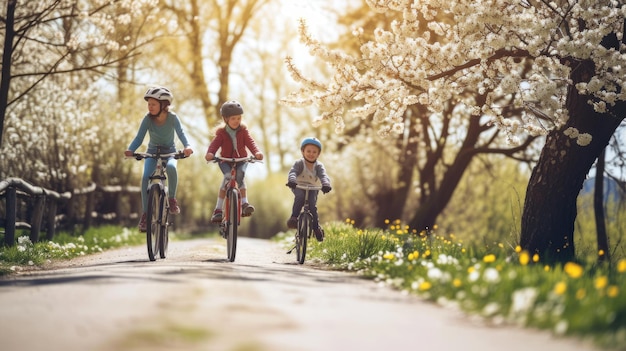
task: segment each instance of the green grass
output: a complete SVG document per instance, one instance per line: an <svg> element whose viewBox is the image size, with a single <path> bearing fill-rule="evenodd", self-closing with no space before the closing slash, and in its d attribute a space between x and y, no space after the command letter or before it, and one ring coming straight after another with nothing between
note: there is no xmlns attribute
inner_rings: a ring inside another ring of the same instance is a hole
<svg viewBox="0 0 626 351"><path fill-rule="evenodd" d="M13 247L0 247L0 275L9 274L23 266L38 266L55 259L67 259L79 256L100 252L104 250L126 246L130 246L145 243L145 234L126 228L111 226L104 226L87 230L83 235L75 236L61 232L54 237L54 241L41 241L33 244L29 239L27 234L22 235L16 232L17 242Z"/></svg>
<svg viewBox="0 0 626 351"><path fill-rule="evenodd" d="M572 335L592 339L599 346L611 349L626 346L626 259L621 259L611 264L600 264L591 261L552 266L542 264L539 256L532 257L518 248L500 244L487 247L461 243L452 235L438 234L436 229L428 233L412 231L398 222L390 223L388 230L366 230L354 228L348 219L346 223L332 223L325 226L326 238L323 243L312 242L306 255L312 260L322 260L335 269L352 271L394 288L414 294L444 306L454 306L496 324L510 324L547 329L557 335Z"/></svg>

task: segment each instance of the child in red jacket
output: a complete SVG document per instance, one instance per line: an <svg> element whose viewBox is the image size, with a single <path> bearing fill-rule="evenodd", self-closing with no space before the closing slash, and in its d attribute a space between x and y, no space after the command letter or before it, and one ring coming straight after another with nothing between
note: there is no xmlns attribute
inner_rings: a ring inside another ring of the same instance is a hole
<svg viewBox="0 0 626 351"><path fill-rule="evenodd" d="M247 157L247 149L259 160L263 160L263 155L257 146L248 129L242 122L243 109L240 103L233 100L225 103L221 106L220 112L225 124L217 129L213 140L209 146L205 158L208 161L213 160L217 151L221 148L221 157L232 158L238 158ZM254 207L248 203L246 187L244 181L245 173L248 163L242 162L237 165L237 182L242 198L242 216L250 216L254 211ZM223 212L222 210L226 193L225 186L227 182L227 176L230 176L230 165L224 163L220 163L220 168L224 175L224 179L220 187L216 206L211 219L212 222L217 223L221 222Z"/></svg>

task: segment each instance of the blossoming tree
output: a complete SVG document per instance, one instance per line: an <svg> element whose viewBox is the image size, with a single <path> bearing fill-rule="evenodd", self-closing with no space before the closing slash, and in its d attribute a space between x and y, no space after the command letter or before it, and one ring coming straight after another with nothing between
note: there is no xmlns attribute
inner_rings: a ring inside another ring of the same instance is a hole
<svg viewBox="0 0 626 351"><path fill-rule="evenodd" d="M75 78L67 80L65 88L61 87L57 93L72 89L87 90L90 83L115 69L138 54L138 49L146 43L137 39L137 34L131 30L146 17L147 11L157 5L158 0L118 1L100 0L52 0L26 1L10 0L5 2L6 13L0 14L0 28L3 32L2 61L2 73L0 81L0 145L5 125L5 117L10 106L25 98L44 81L55 77L71 75Z"/></svg>
<svg viewBox="0 0 626 351"><path fill-rule="evenodd" d="M521 222L520 243L523 249L539 254L546 260L567 261L575 256L573 227L576 216L576 198L588 171L624 118L626 94L622 91L626 84L623 73L626 62L623 40L626 6L617 1L560 0L551 2L527 0L435 0L426 2L406 0L365 0L374 12L398 14L390 30L376 29L373 40L363 40L359 56L329 50L311 37L303 25L301 37L313 55L327 62L335 71L329 82L321 83L305 78L289 60L288 65L293 77L301 83L301 89L283 100L292 106L315 105L321 112L317 122L332 121L339 133L344 128L344 118L372 119L383 137L393 133L405 133L405 113L411 106L423 106L430 115L438 115L450 102L463 105L473 118L489 118L491 123L507 134L513 144L522 135L545 135L546 142L529 181ZM361 37L363 30L356 28L354 34ZM475 96L467 96L469 90Z"/></svg>

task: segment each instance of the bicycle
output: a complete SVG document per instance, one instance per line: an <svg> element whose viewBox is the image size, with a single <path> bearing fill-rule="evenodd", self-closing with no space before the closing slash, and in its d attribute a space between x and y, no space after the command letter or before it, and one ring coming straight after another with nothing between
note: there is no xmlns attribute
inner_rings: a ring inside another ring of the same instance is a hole
<svg viewBox="0 0 626 351"><path fill-rule="evenodd" d="M230 178L226 184L226 195L224 203L224 209L222 219L220 223L220 235L227 240L227 258L229 262L234 262L236 254L237 238L238 227L240 224L242 213L241 214L242 206L240 191L237 182L237 164L243 162L262 162L253 156L241 158L228 158L219 156L215 156L213 162L217 163L221 162L225 162L229 163L231 167Z"/></svg>
<svg viewBox="0 0 626 351"><path fill-rule="evenodd" d="M146 211L147 221L146 236L148 256L151 261L155 261L158 253L161 259L166 259L169 242L169 237L168 228L171 223L169 221L169 202L166 181L166 166L169 158L181 159L186 157L182 151L171 153L162 153L158 148L155 154L145 153L133 153L133 157L139 161L148 158L153 158L157 160L157 164L155 169L149 178L150 182L147 189L141 189L148 192L148 205Z"/></svg>
<svg viewBox="0 0 626 351"><path fill-rule="evenodd" d="M313 215L310 210L308 201L309 191L318 191L322 189L322 186L304 185L297 184L295 188L305 190L305 196L304 205L300 213L297 218L297 228L295 236L295 246L286 253L289 254L295 249L297 254L296 257L299 264L303 264L305 260L308 239L310 239L313 231L311 224L313 220Z"/></svg>

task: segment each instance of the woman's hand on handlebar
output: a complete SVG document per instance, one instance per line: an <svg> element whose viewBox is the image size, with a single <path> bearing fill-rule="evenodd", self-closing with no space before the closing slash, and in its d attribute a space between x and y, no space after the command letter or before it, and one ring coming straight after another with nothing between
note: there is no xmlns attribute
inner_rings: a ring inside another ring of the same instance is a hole
<svg viewBox="0 0 626 351"><path fill-rule="evenodd" d="M212 153L207 152L205 155L205 159L207 162L212 161L215 157L216 156Z"/></svg>
<svg viewBox="0 0 626 351"><path fill-rule="evenodd" d="M254 156L257 160L263 160L263 156L264 157L262 153L261 152L257 152Z"/></svg>
<svg viewBox="0 0 626 351"><path fill-rule="evenodd" d="M130 150L126 150L124 153L125 156L128 157L133 157L134 153L134 152Z"/></svg>

